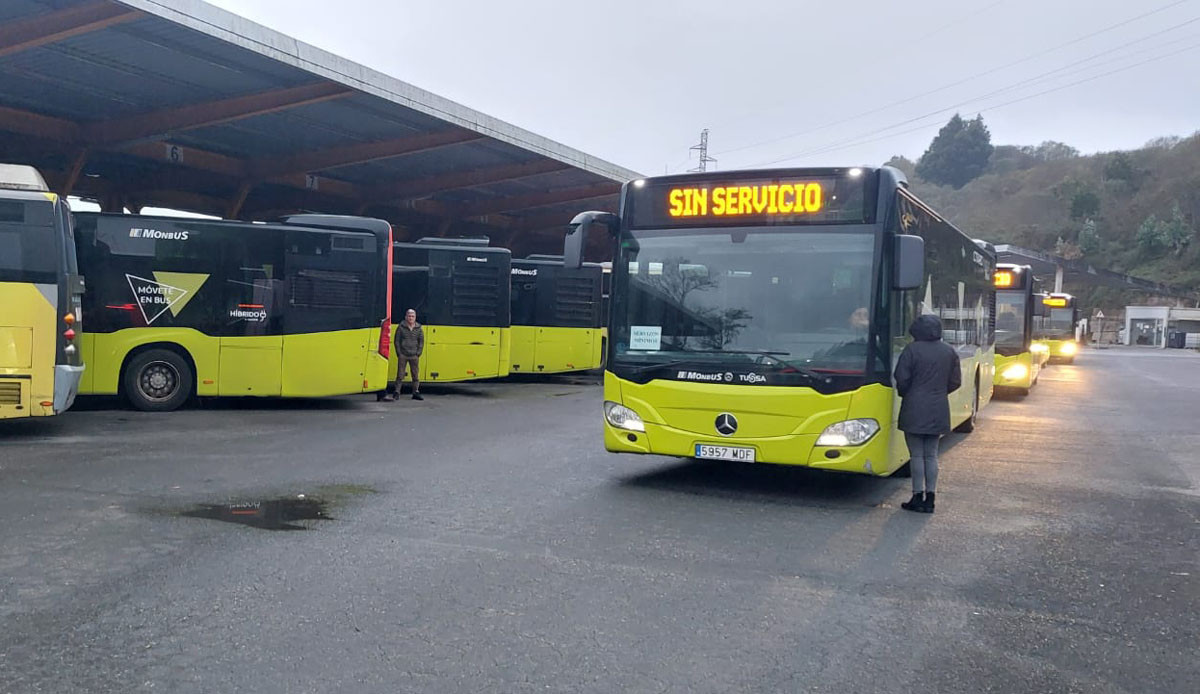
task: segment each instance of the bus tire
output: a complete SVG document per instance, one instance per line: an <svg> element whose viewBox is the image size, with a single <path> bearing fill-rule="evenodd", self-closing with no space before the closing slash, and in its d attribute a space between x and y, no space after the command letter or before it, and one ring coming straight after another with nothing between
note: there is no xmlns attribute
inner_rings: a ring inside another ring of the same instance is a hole
<svg viewBox="0 0 1200 694"><path fill-rule="evenodd" d="M163 412L176 410L189 399L193 391L195 378L190 366L182 356L169 349L150 349L136 355L128 362L122 375L122 393L134 409L152 412Z"/></svg>
<svg viewBox="0 0 1200 694"><path fill-rule="evenodd" d="M975 382L974 391L974 397L972 403L972 411L970 417L953 430L956 432L966 434L974 431L976 426L979 404L979 386L977 377Z"/></svg>

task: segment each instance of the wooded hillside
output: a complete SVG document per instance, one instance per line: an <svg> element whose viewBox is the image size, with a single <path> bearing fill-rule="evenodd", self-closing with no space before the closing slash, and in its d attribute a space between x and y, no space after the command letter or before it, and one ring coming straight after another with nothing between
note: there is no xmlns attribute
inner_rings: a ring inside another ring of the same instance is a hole
<svg viewBox="0 0 1200 694"><path fill-rule="evenodd" d="M1083 156L1066 144L1051 142L1029 147L997 145L992 151L982 174L959 187L933 184L916 175L917 170L927 174L929 168L897 156L889 163L905 169L917 194L971 236L1057 254L1069 258L1083 258L1096 266L1200 291L1200 242L1195 231L1200 224L1200 132L1187 138L1160 138L1137 150ZM1136 302L1138 297L1068 288L1106 305L1127 298Z"/></svg>

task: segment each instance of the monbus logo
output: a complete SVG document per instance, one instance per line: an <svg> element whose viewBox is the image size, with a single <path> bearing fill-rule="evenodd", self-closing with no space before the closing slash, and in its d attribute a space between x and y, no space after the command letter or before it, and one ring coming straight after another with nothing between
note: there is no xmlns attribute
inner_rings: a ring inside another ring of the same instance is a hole
<svg viewBox="0 0 1200 694"><path fill-rule="evenodd" d="M537 276L538 272L536 268L532 269L512 268L511 273L512 275L529 276Z"/></svg>
<svg viewBox="0 0 1200 694"><path fill-rule="evenodd" d="M130 228L130 238L140 238L158 240L170 240L187 241L190 235L190 231L164 231L146 228Z"/></svg>
<svg viewBox="0 0 1200 694"><path fill-rule="evenodd" d="M468 262L485 263L488 261L485 257L467 256L466 259Z"/></svg>

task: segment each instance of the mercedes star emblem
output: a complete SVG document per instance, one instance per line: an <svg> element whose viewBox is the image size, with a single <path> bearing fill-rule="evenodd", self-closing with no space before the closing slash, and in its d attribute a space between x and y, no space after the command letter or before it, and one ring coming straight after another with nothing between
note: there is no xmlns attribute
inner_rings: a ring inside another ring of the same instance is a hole
<svg viewBox="0 0 1200 694"><path fill-rule="evenodd" d="M736 417L729 413L722 413L715 419L715 428L717 432L723 436L731 436L737 431L738 425Z"/></svg>

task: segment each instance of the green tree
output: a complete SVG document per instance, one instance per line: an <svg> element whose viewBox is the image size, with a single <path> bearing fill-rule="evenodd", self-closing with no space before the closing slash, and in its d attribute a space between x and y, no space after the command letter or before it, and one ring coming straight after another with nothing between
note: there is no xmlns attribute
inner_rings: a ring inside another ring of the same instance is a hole
<svg viewBox="0 0 1200 694"><path fill-rule="evenodd" d="M1123 152L1117 152L1107 160L1104 170L1104 178L1107 180L1117 180L1129 183L1133 183L1137 175L1131 160L1127 154Z"/></svg>
<svg viewBox="0 0 1200 694"><path fill-rule="evenodd" d="M1081 220L1090 218L1096 216L1100 211L1101 203L1100 199L1096 193L1090 190L1082 190L1073 195L1071 203L1070 216L1072 220Z"/></svg>
<svg viewBox="0 0 1200 694"><path fill-rule="evenodd" d="M1177 256L1183 253L1195 238L1195 231L1185 218L1177 202L1173 206L1170 218L1159 223L1161 236L1167 247Z"/></svg>
<svg viewBox="0 0 1200 694"><path fill-rule="evenodd" d="M962 187L982 174L986 169L993 150L990 134L980 115L969 121L956 114L941 129L916 165L916 173L924 180L940 185L950 185L957 189Z"/></svg>
<svg viewBox="0 0 1200 694"><path fill-rule="evenodd" d="M1078 235L1078 245L1081 251L1086 255L1092 255L1099 251L1101 241L1095 221L1089 219L1085 222Z"/></svg>
<svg viewBox="0 0 1200 694"><path fill-rule="evenodd" d="M1048 140L1035 147L1026 147L1027 151L1038 160L1045 162L1075 158L1080 156L1079 150L1064 143Z"/></svg>
<svg viewBox="0 0 1200 694"><path fill-rule="evenodd" d="M1162 251L1168 244L1157 216L1152 214L1141 223L1135 237L1138 247L1149 253L1156 253Z"/></svg>
<svg viewBox="0 0 1200 694"><path fill-rule="evenodd" d="M888 160L884 165L893 167L898 169L911 179L915 177L916 171L916 165L906 157L899 155L895 155Z"/></svg>

